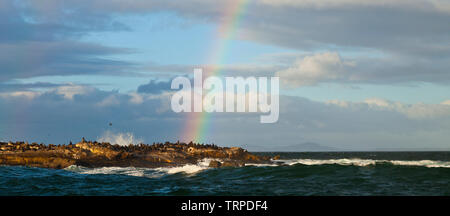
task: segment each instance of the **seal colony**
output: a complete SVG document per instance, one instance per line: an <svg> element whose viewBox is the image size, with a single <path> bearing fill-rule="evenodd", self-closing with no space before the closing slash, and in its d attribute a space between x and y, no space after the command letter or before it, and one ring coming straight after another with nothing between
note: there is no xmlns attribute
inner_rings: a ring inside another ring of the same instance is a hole
<svg viewBox="0 0 450 216"><path fill-rule="evenodd" d="M72 165L76 165L93 168L98 167L144 167L148 168L167 167L173 167L188 164L195 164L199 161L206 158L216 159L210 162L209 167L242 166L246 163L270 163L270 157L262 156L258 156L250 153L246 150L238 147L219 147L215 145L207 145L192 143L172 143L168 142L164 143L154 143L153 145L143 144L123 146L103 142L87 141L83 138L81 142L75 144L61 145L55 145L51 144L47 145L34 143L30 144L23 142L0 142L0 165L7 165L29 166L36 167L62 169Z"/></svg>

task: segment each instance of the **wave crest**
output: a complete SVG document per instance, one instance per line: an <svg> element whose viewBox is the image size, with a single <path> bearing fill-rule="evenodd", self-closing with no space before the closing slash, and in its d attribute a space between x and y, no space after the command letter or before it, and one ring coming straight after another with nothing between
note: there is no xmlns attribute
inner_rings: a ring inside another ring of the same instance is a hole
<svg viewBox="0 0 450 216"><path fill-rule="evenodd" d="M143 143L143 140L138 138L135 138L133 133L114 133L110 131L107 131L102 134L102 136L97 140L100 142L107 142L113 144L117 144L122 146L126 146L132 144L136 144Z"/></svg>
<svg viewBox="0 0 450 216"><path fill-rule="evenodd" d="M388 163L393 165L406 166L419 166L431 168L450 168L450 161L443 161L421 160L413 161L391 160L381 160L365 159L353 158L349 159L343 158L345 159L301 159L279 160L274 160L274 162L278 162L285 165L293 165L297 164L308 165L321 165L332 164L345 165L362 166L377 165L375 164Z"/></svg>
<svg viewBox="0 0 450 216"><path fill-rule="evenodd" d="M173 167L149 168L125 167L111 167L89 168L73 165L65 168L65 170L83 174L106 174L125 175L138 177L157 178L178 173L182 173L190 175L198 173L205 170L210 169L209 164L212 159L207 158L200 161L196 164L189 164L181 166ZM381 160L365 159L353 158L349 159L343 158L345 159L301 159L279 160L273 160L274 164L246 164L246 166L255 166L260 167L269 166L273 167L286 165L290 166L298 164L314 166L312 165L332 165L334 164L348 166L375 166L378 164L386 163L398 166L418 166L432 168L450 168L450 161L443 161L421 160L413 161L391 160Z"/></svg>
<svg viewBox="0 0 450 216"><path fill-rule="evenodd" d="M64 170L75 172L81 174L99 174L122 175L126 175L130 176L141 177L156 178L164 176L168 174L184 173L185 174L194 174L200 172L204 170L209 169L209 163L212 159L207 158L200 161L196 164L189 164L181 166L173 167L149 168L125 167L110 167L90 168L74 165L69 166Z"/></svg>

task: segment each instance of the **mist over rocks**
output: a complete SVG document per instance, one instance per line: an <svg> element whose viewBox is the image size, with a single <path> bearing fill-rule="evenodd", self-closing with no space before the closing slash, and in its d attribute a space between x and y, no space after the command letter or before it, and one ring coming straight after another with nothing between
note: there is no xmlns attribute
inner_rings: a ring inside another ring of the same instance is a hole
<svg viewBox="0 0 450 216"><path fill-rule="evenodd" d="M270 162L270 157L264 156L258 156L250 153L244 149L236 147L219 147L215 145L190 143L167 143L140 144L136 145L132 144L126 146L104 142L91 141L87 141L83 138L81 142L74 144L63 145L43 144L20 142L0 142L0 164L5 165L13 165L61 169L73 165L88 167L143 167L147 168L168 167L174 167L189 164L194 164L203 159L209 158L224 161L216 167L242 166L246 163L266 163Z"/></svg>

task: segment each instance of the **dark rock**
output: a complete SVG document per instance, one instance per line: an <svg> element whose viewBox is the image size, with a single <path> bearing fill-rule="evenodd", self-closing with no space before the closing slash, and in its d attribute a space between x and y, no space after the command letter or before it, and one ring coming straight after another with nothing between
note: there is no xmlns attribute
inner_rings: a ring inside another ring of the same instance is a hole
<svg viewBox="0 0 450 216"><path fill-rule="evenodd" d="M222 163L222 167L240 167L245 166L245 163L241 161L225 161Z"/></svg>
<svg viewBox="0 0 450 216"><path fill-rule="evenodd" d="M210 161L209 166L210 167L214 168L218 168L222 165L221 162L214 160L212 161Z"/></svg>
<svg viewBox="0 0 450 216"><path fill-rule="evenodd" d="M48 168L64 168L71 165L80 165L88 167L101 167L116 166L123 167L127 166L142 167L147 167L151 168L169 166L179 166L187 164L195 164L199 160L210 158L224 160L223 164L216 160L210 162L209 167L235 167L244 166L246 162L251 163L270 163L270 158L261 156L254 155L240 148L234 147L220 147L213 145L203 145L192 143L187 144L183 143L156 143L152 145L147 145L143 144L126 146L112 145L108 143L88 142L83 138L81 143L65 145L59 145L27 144L23 142L9 143L0 142L0 164L30 166Z"/></svg>

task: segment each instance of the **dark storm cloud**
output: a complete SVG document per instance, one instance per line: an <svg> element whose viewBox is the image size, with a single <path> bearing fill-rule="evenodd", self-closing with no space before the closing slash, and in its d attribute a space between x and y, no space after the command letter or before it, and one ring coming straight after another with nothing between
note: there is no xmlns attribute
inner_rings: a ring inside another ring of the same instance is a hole
<svg viewBox="0 0 450 216"><path fill-rule="evenodd" d="M57 41L55 42L27 42L11 44L0 44L1 53L0 54L0 63L2 67L0 70L0 81L4 81L19 78L26 78L39 76L58 75L91 74L106 73L119 75L125 73L132 72L134 64L129 62L109 59L108 56L121 53L130 53L125 49L107 47L95 44L75 42L71 41Z"/></svg>
<svg viewBox="0 0 450 216"><path fill-rule="evenodd" d="M78 42L77 39L83 34L94 31L104 31L127 30L122 25L110 20L105 16L94 17L81 15L72 19L70 12L65 16L48 18L46 14L41 14L37 12L23 1L0 1L0 27L2 31L0 35L0 64L2 67L0 70L0 82L20 78L26 78L39 76L58 75L91 74L103 73L114 74L133 73L133 63L120 60L113 60L110 56L118 54L125 54L133 52L124 48L108 47L97 44ZM91 17L90 21L85 17Z"/></svg>
<svg viewBox="0 0 450 216"><path fill-rule="evenodd" d="M427 82L448 84L450 73L446 73L450 60L450 8L445 1L421 1L417 0L407 1L398 0L388 1L355 1L351 0L339 1L309 1L264 0L250 2L241 20L237 38L313 53L320 52L361 52L362 59L354 58L357 65L354 77L358 79L339 79L332 82L363 82L388 84L402 82ZM23 1L1 1L2 27L7 30L0 37L0 42L11 44L33 41L60 41L75 40L78 36L95 31L114 31L131 30L114 18L122 15L139 15L163 11L174 13L188 20L203 23L222 23L227 1L209 1L203 0L169 1L156 0L148 1L106 1L102 0L78 1L57 1L53 0L35 1L21 0ZM56 58L52 63L52 67L48 69L36 64L37 71L29 72L14 62L6 67L12 72L3 71L1 80L23 77L60 74L87 74L108 72L115 74L133 70L126 70L128 62L120 62L109 60L106 56L111 53L102 53L103 58L90 58L90 51L86 50L88 60L81 49L80 54L74 57L68 53L64 59ZM147 70L158 72L172 71L186 73L186 67L182 65L151 65ZM371 61L366 61L365 56L371 57ZM9 59L2 57L4 62Z"/></svg>
<svg viewBox="0 0 450 216"><path fill-rule="evenodd" d="M77 7L71 8L59 8L55 6L63 2L50 4L46 4L46 1L35 2L31 2L24 0L15 0L11 1L5 0L0 0L0 24L3 34L0 35L0 42L38 41L45 41L56 40L64 38L77 38L86 33L94 31L108 31L131 30L126 26L110 18L110 14L97 14L77 9ZM47 7L46 11L41 7Z"/></svg>
<svg viewBox="0 0 450 216"><path fill-rule="evenodd" d="M241 28L238 33L238 37L246 39L298 49L332 48L333 46L370 48L392 52L399 52L403 54L432 55L450 54L450 49L447 45L450 41L449 34L450 9L445 5L445 1L407 1L397 0L377 2L365 1L326 1L322 3L313 1L276 1L267 0L250 2L240 20ZM105 2L104 0L82 1L68 1L63 4L58 1L49 0L38 3L27 1L29 8L48 19L52 17L70 16L63 13L65 9L78 8L69 15L76 20L88 16L109 19L111 14L140 14L164 11L174 12L183 17L203 22L210 22L219 23L223 21L224 9L230 3L225 1L190 0L184 1L167 1L159 0L127 2L123 1Z"/></svg>
<svg viewBox="0 0 450 216"><path fill-rule="evenodd" d="M258 12L251 13L244 23L249 37L265 42L277 44L291 48L295 47L299 49L328 48L334 49L328 46L357 47L370 48L406 54L413 54L422 55L435 52L450 54L448 46L435 47L432 45L448 45L450 28L447 24L450 20L450 14L431 11L420 11L396 7L368 7L328 8L318 9L310 8L257 6Z"/></svg>
<svg viewBox="0 0 450 216"><path fill-rule="evenodd" d="M103 132L108 130L126 132L132 132L139 136L145 137L148 142L163 141L174 136L177 132L180 122L174 112L167 112L167 108L161 105L167 99L163 96L155 98L145 98L137 102L132 99L137 95L120 94L114 91L103 91L87 86L68 85L59 87L43 92L26 92L22 94L12 93L0 93L0 98L2 106L0 116L3 125L10 125L11 127L2 127L0 134L0 140L25 140L52 143L67 143L71 140L76 141L84 137L94 140L99 138ZM111 121L112 126L108 126ZM20 127L20 130L14 129Z"/></svg>
<svg viewBox="0 0 450 216"><path fill-rule="evenodd" d="M160 81L150 80L150 82L149 83L138 86L137 91L139 93L144 93L159 94L165 91L173 91L171 88L171 82L169 81Z"/></svg>
<svg viewBox="0 0 450 216"><path fill-rule="evenodd" d="M224 146L250 146L257 151L269 147L278 150L279 140L283 140L283 145L296 144L309 141L330 144L334 147L357 150L394 146L411 148L418 147L447 147L450 124L450 106L448 101L442 104L415 104L409 105L377 99L373 99L362 102L333 101L328 103L318 102L298 97L280 96L280 120L273 124L259 124L259 113L212 113L211 131L205 135L205 140ZM148 143L167 140L174 141L178 140L188 118L186 114L173 112L170 108L170 93L152 94L139 93L125 94L114 91L103 91L89 86L67 85L57 87L44 92L0 93L1 106L0 120L5 127L0 131L0 140L17 139L50 143L67 143L71 140L76 142L82 137L97 139L106 131L110 130L123 133L131 132L137 137ZM424 142L428 139L434 142Z"/></svg>
<svg viewBox="0 0 450 216"><path fill-rule="evenodd" d="M37 88L53 88L64 85L65 84L58 84L46 82L36 82L34 83L0 83L0 92L20 91L36 89Z"/></svg>

